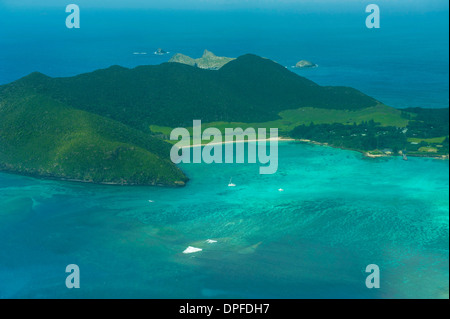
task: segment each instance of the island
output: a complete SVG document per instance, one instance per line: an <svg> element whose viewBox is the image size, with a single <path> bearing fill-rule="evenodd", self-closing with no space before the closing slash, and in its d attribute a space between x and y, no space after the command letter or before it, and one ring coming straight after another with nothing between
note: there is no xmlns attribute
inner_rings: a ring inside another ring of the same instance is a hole
<svg viewBox="0 0 450 319"><path fill-rule="evenodd" d="M0 87L0 171L45 178L114 185L152 185L176 187L185 185L189 179L181 169L170 160L170 133L173 128L182 127L192 130L193 119L202 119L203 127L230 128L278 128L280 137L359 151L373 157L402 155L448 158L449 146L449 109L393 108L353 88L321 86L287 69L274 61L251 54L247 54L231 60L219 67L207 59L217 60L208 52L204 52L205 65L182 55L175 55L185 62L138 66L132 69L116 66L70 77L52 78L36 71L18 80Z"/></svg>
<svg viewBox="0 0 450 319"><path fill-rule="evenodd" d="M185 64L203 69L214 70L218 70L226 64L234 60L234 58L216 56L215 54L205 49L201 58L194 59L190 57L180 53L175 54L168 62L175 63L180 63Z"/></svg>
<svg viewBox="0 0 450 319"><path fill-rule="evenodd" d="M295 66L293 67L298 68L313 68L318 67L318 65L310 61L304 60L300 60L302 61L297 62Z"/></svg>

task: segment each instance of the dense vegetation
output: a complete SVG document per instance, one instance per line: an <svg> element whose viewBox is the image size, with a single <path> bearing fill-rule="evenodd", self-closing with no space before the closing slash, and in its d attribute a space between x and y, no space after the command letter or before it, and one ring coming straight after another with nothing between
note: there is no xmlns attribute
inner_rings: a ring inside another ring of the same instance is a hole
<svg viewBox="0 0 450 319"><path fill-rule="evenodd" d="M338 123L330 124L322 124L316 125L312 123L309 125L302 125L295 128L292 132L292 136L296 138L313 140L322 143L327 143L333 146L366 151L380 149L385 149L389 148L396 153L406 147L407 139L402 128L392 127L393 126L384 127L378 126L372 121L360 124L346 125Z"/></svg>
<svg viewBox="0 0 450 319"><path fill-rule="evenodd" d="M408 128L407 137L416 137L427 138L425 139L440 137L449 135L449 108L436 109L410 108L403 111L403 116L409 119L411 119L411 114L415 115L412 120L409 121Z"/></svg>
<svg viewBox="0 0 450 319"><path fill-rule="evenodd" d="M201 119L205 126L232 127L279 127L281 135L313 140L341 147L362 150L392 149L394 153L402 149L415 154L448 154L448 110L408 109L401 111L386 106L354 89L345 87L323 87L295 74L273 61L252 55L244 55L226 64L218 70L207 70L179 63L166 63L156 66L142 66L132 69L116 66L69 78L52 78L36 72L10 84L0 86L0 170L35 176L100 183L144 185L183 185L188 179L169 159L171 145L157 136L166 136L173 127L191 127L193 119ZM319 123L307 125L307 119ZM150 128L158 128L153 136Z"/></svg>
<svg viewBox="0 0 450 319"><path fill-rule="evenodd" d="M382 126L372 120L364 122L360 124L347 125L340 123L299 125L292 130L291 136L300 139L306 139L329 144L333 146L364 151L374 151L378 150L380 153L397 154L401 151L411 155L448 155L449 151L449 130L448 109L423 109L417 108L403 111L403 116L413 119L409 121L406 127L388 126Z"/></svg>

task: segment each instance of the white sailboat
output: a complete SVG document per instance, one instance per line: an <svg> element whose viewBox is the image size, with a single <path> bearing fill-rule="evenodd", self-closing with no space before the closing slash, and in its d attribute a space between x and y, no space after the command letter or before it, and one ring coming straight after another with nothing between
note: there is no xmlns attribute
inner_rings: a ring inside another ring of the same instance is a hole
<svg viewBox="0 0 450 319"><path fill-rule="evenodd" d="M228 187L234 187L237 185L233 183L232 184L232 179L231 177L228 185Z"/></svg>

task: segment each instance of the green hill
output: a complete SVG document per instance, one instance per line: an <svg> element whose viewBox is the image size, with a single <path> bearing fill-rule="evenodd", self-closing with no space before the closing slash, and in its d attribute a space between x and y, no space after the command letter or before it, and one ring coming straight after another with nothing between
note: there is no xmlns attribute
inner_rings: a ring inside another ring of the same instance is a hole
<svg viewBox="0 0 450 319"><path fill-rule="evenodd" d="M179 63L188 65L192 66L196 66L196 59L194 59L186 55L180 53L176 53L168 62L173 63Z"/></svg>
<svg viewBox="0 0 450 319"><path fill-rule="evenodd" d="M3 92L0 96L0 170L34 176L99 183L135 185L151 185L182 186L187 180L186 176L166 157L170 150L170 144L115 121L83 111L70 108L46 96L18 90Z"/></svg>
<svg viewBox="0 0 450 319"><path fill-rule="evenodd" d="M163 132L175 127L191 127L193 119L200 119L207 126L217 123L223 126L279 127L283 135L293 134L301 139L303 135L317 136L324 140L332 138L340 145L353 143L355 133L343 142L332 137L334 130L348 131L349 125L327 126L336 122L343 124L355 123L353 130L366 129L364 122L376 120L374 134L393 136L389 139L383 136L383 145L410 143L408 149L419 153L437 149L437 154L448 152L448 111L433 112L416 109L400 111L383 105L376 100L354 89L346 87L323 87L290 71L271 60L248 54L224 64L219 70L208 70L180 63L165 63L154 66L140 66L132 69L116 66L72 77L52 78L36 72L12 83L0 87L0 170L28 175L88 182L135 185L184 185L188 178L169 159L171 145L155 136L149 128L161 128ZM322 123L322 128L312 125L305 127L311 122ZM398 127L408 127L407 135ZM447 113L447 123L441 119ZM365 143L371 147L373 143Z"/></svg>
<svg viewBox="0 0 450 319"><path fill-rule="evenodd" d="M200 119L204 122L262 122L279 119L278 113L285 110L307 107L347 110L355 110L377 105L376 100L352 88L338 87L323 87L295 74L275 62L252 55L244 55L228 63L217 71L205 70L178 63L165 63L154 66L141 66L131 69L116 66L69 78L51 78L38 74L33 74L9 85L13 87L20 86L49 97L68 106L108 117L145 131L151 125L157 125L175 127L192 125L192 119Z"/></svg>

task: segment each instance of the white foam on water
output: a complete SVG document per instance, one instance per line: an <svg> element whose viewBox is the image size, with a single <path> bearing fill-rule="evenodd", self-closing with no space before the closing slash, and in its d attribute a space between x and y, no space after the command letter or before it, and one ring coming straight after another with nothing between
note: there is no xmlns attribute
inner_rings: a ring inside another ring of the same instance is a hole
<svg viewBox="0 0 450 319"><path fill-rule="evenodd" d="M203 250L200 248L198 248L190 246L186 248L183 252L183 254L188 254L195 253Z"/></svg>
<svg viewBox="0 0 450 319"><path fill-rule="evenodd" d="M218 243L217 242L216 240L208 239L205 241L210 244L214 243Z"/></svg>

